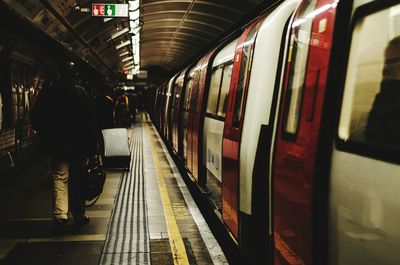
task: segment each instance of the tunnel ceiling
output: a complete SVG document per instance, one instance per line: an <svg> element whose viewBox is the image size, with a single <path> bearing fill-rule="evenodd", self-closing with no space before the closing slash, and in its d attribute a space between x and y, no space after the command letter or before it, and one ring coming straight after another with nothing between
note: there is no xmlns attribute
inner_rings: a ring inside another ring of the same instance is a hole
<svg viewBox="0 0 400 265"><path fill-rule="evenodd" d="M141 12L140 19L140 49L141 69L147 69L152 66L160 67L168 71L173 71L185 64L216 39L257 5L262 0L140 0L140 8ZM101 0L97 1L71 0L0 0L4 2L13 10L33 23L36 27L45 32L83 60L90 64L104 73L110 72L123 72L124 67L123 58L120 54L125 52L132 53L132 48L128 46L117 50L116 46L132 38L128 32L113 39L111 37L129 26L129 18L119 18L107 19L96 17L91 17L91 13L83 12L84 8L90 8L92 3L124 3L129 1L109 1Z"/></svg>
<svg viewBox="0 0 400 265"><path fill-rule="evenodd" d="M143 67L153 65L160 66L168 70L174 70L191 59L205 47L212 42L239 20L256 5L255 1L237 0L239 1L225 0L143 0L141 8L142 10L142 20L143 24L141 34L141 61Z"/></svg>

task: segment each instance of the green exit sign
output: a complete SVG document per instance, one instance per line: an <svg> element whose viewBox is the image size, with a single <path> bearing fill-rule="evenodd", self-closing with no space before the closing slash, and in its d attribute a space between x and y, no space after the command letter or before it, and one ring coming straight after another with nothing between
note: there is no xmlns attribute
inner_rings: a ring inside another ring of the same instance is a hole
<svg viewBox="0 0 400 265"><path fill-rule="evenodd" d="M99 17L128 17L129 15L129 5L127 4L113 4L97 3L93 3L92 6L92 16Z"/></svg>

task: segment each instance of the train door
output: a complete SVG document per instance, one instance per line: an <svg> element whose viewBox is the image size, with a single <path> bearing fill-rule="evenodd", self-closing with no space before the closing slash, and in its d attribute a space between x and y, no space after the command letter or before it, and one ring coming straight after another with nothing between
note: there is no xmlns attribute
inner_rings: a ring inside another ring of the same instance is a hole
<svg viewBox="0 0 400 265"><path fill-rule="evenodd" d="M172 119L171 114L172 106L172 102L175 89L175 81L178 74L176 74L170 81L168 84L168 99L166 109L167 121L165 133L166 137L165 137L169 143L172 143Z"/></svg>
<svg viewBox="0 0 400 265"><path fill-rule="evenodd" d="M183 115L183 125L182 123L183 130L183 137L182 141L183 149L183 158L187 167L189 168L188 149L189 149L188 145L189 123L189 110L191 101L191 96L193 88L193 84L195 76L195 67L196 69L195 65L190 71L188 75L188 79L185 85L185 93L182 112L183 112L182 117Z"/></svg>
<svg viewBox="0 0 400 265"><path fill-rule="evenodd" d="M172 96L171 109L171 139L172 147L175 153L178 153L178 130L180 106L182 89L183 87L183 80L184 76L183 72L179 73L174 83L174 91Z"/></svg>
<svg viewBox="0 0 400 265"><path fill-rule="evenodd" d="M199 149L202 145L202 139L203 123L205 108L205 103L204 98L208 93L206 86L210 61L215 52L215 49L204 56L195 67L195 74L191 98L191 104L189 110L188 122L189 122L187 142L188 142L188 167L191 174L195 181L204 186L204 178L199 173L199 167L202 160L202 153L200 153Z"/></svg>
<svg viewBox="0 0 400 265"><path fill-rule="evenodd" d="M197 116L199 95L200 84L201 70L201 66L204 59L203 57L197 64L194 68L194 74L191 85L191 92L189 100L188 110L187 125L187 139L186 137L187 145L187 167L191 175L197 182L197 178L194 174L194 144L197 131L195 131L197 126L195 117Z"/></svg>
<svg viewBox="0 0 400 265"><path fill-rule="evenodd" d="M171 125L171 115L170 117L171 109L171 101L174 88L174 86L175 76L170 79L170 80L167 84L165 97L165 101L164 118L164 125L163 134L166 140L168 141L170 140L169 133Z"/></svg>
<svg viewBox="0 0 400 265"><path fill-rule="evenodd" d="M269 230L270 216L270 168L265 163L270 161L270 153L272 142L272 134L274 126L277 101L280 79L282 75L282 65L284 56L287 49L287 39L289 32L288 26L295 10L301 2L300 0L290 0L281 3L261 20L254 45L253 60L249 81L246 104L240 141L239 188L239 221L240 225L239 234L239 246L242 253L261 264L266 264L271 257L271 250L269 246L272 242L271 231Z"/></svg>
<svg viewBox="0 0 400 265"><path fill-rule="evenodd" d="M183 101L185 94L185 81L186 75L188 71L188 67L187 69L180 73L175 82L174 96L172 105L173 111L171 111L172 121L172 145L175 152L182 158L182 145L180 139L182 139L182 128L181 124L182 120L182 111Z"/></svg>
<svg viewBox="0 0 400 265"><path fill-rule="evenodd" d="M400 180L400 124L399 120L400 110L400 6L399 1L354 1L354 13L352 21L352 32L347 64L347 71L343 82L344 90L339 120L339 125L336 131L337 136L332 156L330 180L330 264L379 265L400 264Z"/></svg>
<svg viewBox="0 0 400 265"><path fill-rule="evenodd" d="M249 77L251 68L254 43L257 31L256 22L253 22L244 32L238 41L235 52L233 70L228 99L228 105L225 122L223 136L222 165L223 170L222 179L222 216L223 220L227 225L234 237L238 240L238 210L239 196L238 192L239 172L239 146L245 107L245 103Z"/></svg>
<svg viewBox="0 0 400 265"><path fill-rule="evenodd" d="M225 118L227 108L228 96L230 85L233 66L233 61L236 44L239 39L236 39L228 44L218 53L213 61L209 86L209 91L204 121L203 136L203 143L202 147L203 157L202 164L205 177L205 187L209 193L212 201L213 201L217 210L221 212L222 205L221 203L222 159L222 142Z"/></svg>
<svg viewBox="0 0 400 265"><path fill-rule="evenodd" d="M162 84L159 89L159 97L158 102L159 100L157 112L158 120L158 127L157 127L161 135L162 119L162 113L164 98L164 84Z"/></svg>
<svg viewBox="0 0 400 265"><path fill-rule="evenodd" d="M160 118L160 123L159 130L161 135L164 136L163 134L165 125L165 114L166 98L166 94L168 86L167 82L165 85L164 83L162 87L161 100Z"/></svg>
<svg viewBox="0 0 400 265"><path fill-rule="evenodd" d="M276 143L273 167L273 215L275 264L307 264L317 264L312 256L316 254L316 246L314 228L318 212L315 207L314 195L318 192L314 177L317 146L319 138L321 115L325 93L327 76L337 4L339 0L305 0L296 12L295 17L291 25L291 34L285 72L285 78L282 91L282 102L276 137Z"/></svg>
<svg viewBox="0 0 400 265"><path fill-rule="evenodd" d="M159 119L158 114L159 109L160 93L160 88L159 86L156 90L155 94L154 107L153 112L154 116L152 117L154 122L157 128L159 126L158 117Z"/></svg>

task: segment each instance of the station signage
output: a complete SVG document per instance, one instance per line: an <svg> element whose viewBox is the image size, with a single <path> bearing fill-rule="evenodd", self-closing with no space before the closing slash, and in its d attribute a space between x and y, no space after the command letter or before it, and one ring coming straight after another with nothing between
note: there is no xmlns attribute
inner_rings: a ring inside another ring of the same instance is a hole
<svg viewBox="0 0 400 265"><path fill-rule="evenodd" d="M92 6L92 16L95 17L128 17L129 15L129 5L127 4L113 4L97 3L93 3Z"/></svg>

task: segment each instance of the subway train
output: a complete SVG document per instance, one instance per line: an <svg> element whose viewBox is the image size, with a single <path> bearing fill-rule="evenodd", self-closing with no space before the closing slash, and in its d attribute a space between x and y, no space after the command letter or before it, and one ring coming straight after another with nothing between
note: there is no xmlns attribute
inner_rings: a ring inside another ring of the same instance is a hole
<svg viewBox="0 0 400 265"><path fill-rule="evenodd" d="M256 264L299 265L357 265L400 265L400 180L400 96L400 5L397 0L287 0L276 4L198 59L176 74L156 90L152 119L170 149L184 166L190 179L210 202L210 206L244 255L254 260L261 258Z"/></svg>

